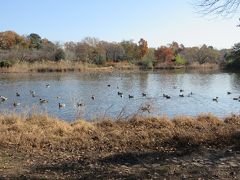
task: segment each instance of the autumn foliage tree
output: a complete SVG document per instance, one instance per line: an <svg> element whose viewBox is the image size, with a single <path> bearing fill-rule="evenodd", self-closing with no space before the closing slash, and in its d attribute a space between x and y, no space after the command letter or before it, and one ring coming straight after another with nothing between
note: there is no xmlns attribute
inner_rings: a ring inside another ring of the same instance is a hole
<svg viewBox="0 0 240 180"><path fill-rule="evenodd" d="M0 32L0 49L4 49L6 50L14 48L16 48L22 44L24 44L25 39L24 38L20 36L16 33L12 31L6 31L4 32Z"/></svg>
<svg viewBox="0 0 240 180"><path fill-rule="evenodd" d="M148 50L148 45L147 41L142 38L141 38L138 43L139 53L140 60L142 58L147 54Z"/></svg>
<svg viewBox="0 0 240 180"><path fill-rule="evenodd" d="M168 46L173 50L175 56L177 56L184 48L184 47L181 43L180 45L176 42L175 41L173 42Z"/></svg>
<svg viewBox="0 0 240 180"><path fill-rule="evenodd" d="M174 52L171 48L164 46L162 46L158 48L154 51L155 58L158 64L159 63L163 63L172 64L174 59Z"/></svg>
<svg viewBox="0 0 240 180"><path fill-rule="evenodd" d="M0 32L0 61L12 61L10 62L23 61L32 62L46 60L53 60L53 61L62 59L65 57L63 49L56 43L51 42L47 39L42 39L38 34L34 33L31 34L27 36L21 36L16 33L12 31L7 31L3 32Z"/></svg>
<svg viewBox="0 0 240 180"><path fill-rule="evenodd" d="M196 62L200 64L209 63L221 63L224 56L224 51L220 51L210 46L203 45L202 47L185 47L177 42L173 42L167 46L162 46L158 48L148 48L148 42L142 38L136 43L132 40L125 40L121 42L113 42L101 41L97 38L92 37L88 37L79 42L68 42L64 44L64 48L58 43L54 43L45 38L41 38L41 36L35 33L31 33L30 35L23 36L19 35L13 31L6 31L4 32L0 32L0 62L7 60L15 62L23 61L27 62L46 61L44 60L58 61L66 58L68 60L102 65L106 62L111 62L128 61L147 69L152 68L158 65L170 66L175 65L187 65Z"/></svg>
<svg viewBox="0 0 240 180"><path fill-rule="evenodd" d="M123 41L120 43L123 48L125 53L124 58L127 60L137 60L139 55L138 54L138 46L137 44L132 41L134 40L131 40L127 41Z"/></svg>

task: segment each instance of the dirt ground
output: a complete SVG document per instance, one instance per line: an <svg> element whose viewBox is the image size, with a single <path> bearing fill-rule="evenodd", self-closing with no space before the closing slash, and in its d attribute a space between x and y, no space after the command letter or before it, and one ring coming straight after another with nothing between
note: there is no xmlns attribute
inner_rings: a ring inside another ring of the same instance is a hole
<svg viewBox="0 0 240 180"><path fill-rule="evenodd" d="M118 153L108 154L98 154L95 152L82 152L77 154L60 152L37 152L27 153L15 151L14 149L1 149L0 154L0 179L240 179L240 148L232 147L221 149L217 149L213 147L189 147L184 149L177 149L171 152L162 151L148 152L133 152L117 154Z"/></svg>

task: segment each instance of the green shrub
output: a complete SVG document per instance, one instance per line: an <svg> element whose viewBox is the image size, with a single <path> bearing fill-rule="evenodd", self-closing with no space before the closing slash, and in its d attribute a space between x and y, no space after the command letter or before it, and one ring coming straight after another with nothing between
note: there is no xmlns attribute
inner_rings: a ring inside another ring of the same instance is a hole
<svg viewBox="0 0 240 180"><path fill-rule="evenodd" d="M181 56L179 55L178 54L175 58L177 64L180 65L186 65L187 61Z"/></svg>
<svg viewBox="0 0 240 180"><path fill-rule="evenodd" d="M226 68L233 69L240 69L240 60L231 60L227 63Z"/></svg>
<svg viewBox="0 0 240 180"><path fill-rule="evenodd" d="M139 66L141 66L141 68L146 69L153 69L153 65L155 60L154 51L154 49L149 48L147 53L138 63Z"/></svg>
<svg viewBox="0 0 240 180"><path fill-rule="evenodd" d="M13 62L6 60L2 61L0 61L0 66L1 68L6 67L8 68L12 66L13 64Z"/></svg>
<svg viewBox="0 0 240 180"><path fill-rule="evenodd" d="M152 60L148 59L144 59L142 60L138 63L139 67L140 65L142 69L153 69L153 64Z"/></svg>
<svg viewBox="0 0 240 180"><path fill-rule="evenodd" d="M96 58L95 56L94 62L95 64L100 65L104 65L106 62L106 58L105 58L102 56L97 56Z"/></svg>

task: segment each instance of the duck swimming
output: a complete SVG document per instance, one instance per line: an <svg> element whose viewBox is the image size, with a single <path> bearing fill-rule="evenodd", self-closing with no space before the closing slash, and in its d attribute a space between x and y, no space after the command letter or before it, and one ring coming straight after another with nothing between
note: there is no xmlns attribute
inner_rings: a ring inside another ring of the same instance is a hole
<svg viewBox="0 0 240 180"><path fill-rule="evenodd" d="M150 112L151 107L148 103L148 105L141 107L141 109L144 113L146 110L149 114Z"/></svg>
<svg viewBox="0 0 240 180"><path fill-rule="evenodd" d="M59 103L58 102L59 108L62 108L66 106L64 103Z"/></svg>
<svg viewBox="0 0 240 180"><path fill-rule="evenodd" d="M163 97L167 98L165 99L170 99L171 97L169 95L163 94Z"/></svg>
<svg viewBox="0 0 240 180"><path fill-rule="evenodd" d="M9 98L2 96L0 96L0 100L3 102L7 100Z"/></svg>
<svg viewBox="0 0 240 180"><path fill-rule="evenodd" d="M14 102L13 105L15 107L20 105L20 103Z"/></svg>
<svg viewBox="0 0 240 180"><path fill-rule="evenodd" d="M179 97L184 97L184 94L180 94Z"/></svg>
<svg viewBox="0 0 240 180"><path fill-rule="evenodd" d="M85 106L85 104L83 103L77 103L77 106L80 107Z"/></svg>
<svg viewBox="0 0 240 180"><path fill-rule="evenodd" d="M218 97L214 98L212 100L216 102L218 102Z"/></svg>
<svg viewBox="0 0 240 180"><path fill-rule="evenodd" d="M118 91L118 95L121 95L119 96L123 95L123 93Z"/></svg>
<svg viewBox="0 0 240 180"><path fill-rule="evenodd" d="M129 99L130 99L135 97L133 95L129 95Z"/></svg>
<svg viewBox="0 0 240 180"><path fill-rule="evenodd" d="M39 99L39 100L41 104L46 103L48 103L48 100L43 99Z"/></svg>

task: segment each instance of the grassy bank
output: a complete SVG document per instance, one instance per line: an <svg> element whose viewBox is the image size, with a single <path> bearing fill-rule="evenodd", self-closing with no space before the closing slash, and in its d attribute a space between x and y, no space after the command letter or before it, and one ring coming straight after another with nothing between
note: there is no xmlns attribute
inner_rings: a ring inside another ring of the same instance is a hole
<svg viewBox="0 0 240 180"><path fill-rule="evenodd" d="M160 178L169 177L178 179L180 174L186 177L201 177L208 166L200 163L191 164L197 159L212 163L208 170L215 171L215 160L226 155L221 151L230 147L239 147L240 143L240 116L233 115L221 120L212 115L201 115L195 118L189 117L178 117L171 119L164 117L153 118L149 117L133 117L127 120L120 120L116 121L108 120L104 120L96 122L87 122L83 120L78 120L71 123L66 122L44 115L35 115L30 117L26 117L17 115L0 115L0 170L2 173L1 178L81 178L148 178L150 179L156 177ZM240 161L235 158L234 162L228 161L234 165ZM226 169L221 171L229 173L231 169ZM212 174L208 174L205 178L210 178ZM185 162L188 164L184 166L180 164ZM229 153L235 153L231 149ZM229 174L226 176L221 176L229 178Z"/></svg>
<svg viewBox="0 0 240 180"><path fill-rule="evenodd" d="M138 67L134 65L127 62L115 63L108 63L105 65L98 66L94 64L82 63L78 62L66 61L55 62L51 61L43 61L45 62L40 62L30 63L22 62L16 63L9 67L6 67L0 68L0 72L3 73L18 73L39 72L76 72L97 71L106 71L110 72L114 70L136 70L139 68Z"/></svg>
<svg viewBox="0 0 240 180"><path fill-rule="evenodd" d="M173 64L159 63L153 68L156 69L163 69L167 70L176 69L185 69L196 70L194 69L199 70L217 70L221 68L219 64L215 63L208 63L200 64L196 62L189 64Z"/></svg>
<svg viewBox="0 0 240 180"><path fill-rule="evenodd" d="M6 67L0 68L0 73L21 73L38 72L42 73L47 72L79 72L94 71L111 72L116 70L121 71L137 70L142 69L141 67L129 62L125 61L116 63L117 62L109 62L104 65L98 66L94 64L89 64L87 63L85 64L77 62L67 61L54 62L52 61L43 61L45 62L28 63L24 62L16 63L9 67ZM197 63L196 63L186 66L170 66L163 64L156 67L153 69L161 69L165 70L178 69L186 69L207 70L214 70L219 69L219 65L206 63L201 65Z"/></svg>
<svg viewBox="0 0 240 180"><path fill-rule="evenodd" d="M205 145L210 146L214 145L219 147L229 145L233 145L239 141L235 136L238 135L240 127L240 116L231 116L223 120L223 121L211 115L201 115L195 118L189 117L177 117L173 119L169 119L165 117L154 118L134 117L128 120L120 120L116 121L108 120L104 120L100 122L88 122L81 120L69 123L46 116L34 116L26 118L17 115L5 116L0 116L0 132L1 130L0 141L1 147L6 147L9 145L13 145L17 148L31 151L33 149L50 151L48 150L71 152L77 152L86 149L99 152L122 152L158 150L165 146L178 147L194 146Z"/></svg>

